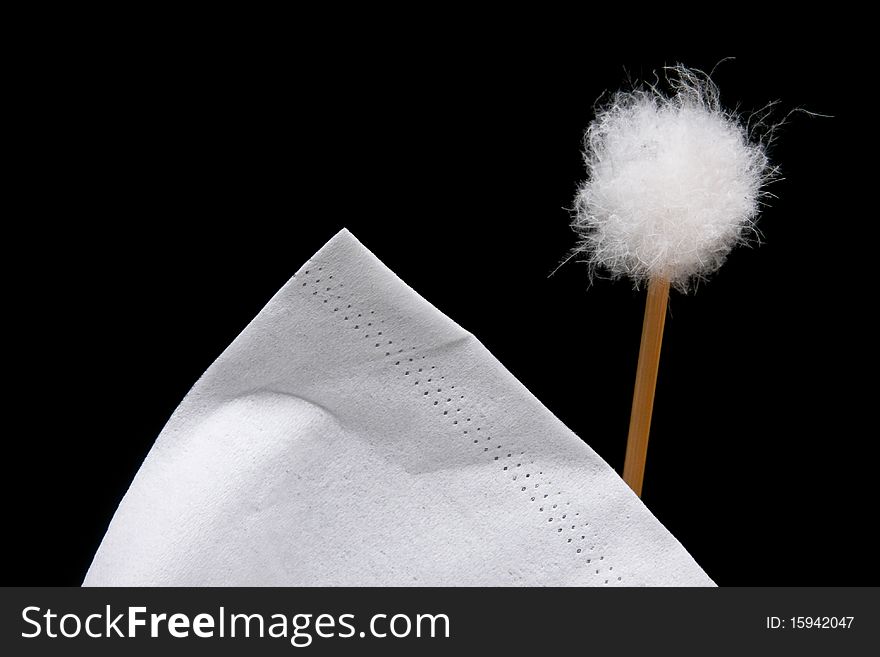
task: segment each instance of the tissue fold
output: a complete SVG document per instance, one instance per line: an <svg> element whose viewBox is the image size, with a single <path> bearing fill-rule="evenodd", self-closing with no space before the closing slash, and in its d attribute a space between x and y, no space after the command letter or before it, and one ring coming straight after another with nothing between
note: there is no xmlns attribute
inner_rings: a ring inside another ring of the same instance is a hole
<svg viewBox="0 0 880 657"><path fill-rule="evenodd" d="M409 288L344 229L299 270L202 376L169 419L120 504L84 580L85 586L508 586L711 586L713 582L616 474L594 451L563 425L473 337Z"/></svg>

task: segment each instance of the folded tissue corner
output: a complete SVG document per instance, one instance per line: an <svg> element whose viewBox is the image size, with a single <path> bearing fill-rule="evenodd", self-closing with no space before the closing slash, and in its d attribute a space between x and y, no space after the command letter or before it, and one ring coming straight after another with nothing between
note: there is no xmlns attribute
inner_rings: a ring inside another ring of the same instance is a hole
<svg viewBox="0 0 880 657"><path fill-rule="evenodd" d="M590 447L563 425L472 336L415 293L345 229L335 236L288 282L200 378L168 421L122 500L84 580L85 586L710 586L714 583L617 475Z"/></svg>

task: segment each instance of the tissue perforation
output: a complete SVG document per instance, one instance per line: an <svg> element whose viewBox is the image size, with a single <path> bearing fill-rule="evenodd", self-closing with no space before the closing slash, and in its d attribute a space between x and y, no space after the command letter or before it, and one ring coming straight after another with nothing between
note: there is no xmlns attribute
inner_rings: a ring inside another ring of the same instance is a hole
<svg viewBox="0 0 880 657"><path fill-rule="evenodd" d="M467 413L467 397L460 390L453 395L451 391L458 389L456 384L448 384L449 393L444 396L442 386L435 387L437 380L445 380L446 376L437 371L437 365L423 365L419 368L419 362L427 359L426 355L400 356L407 351L412 352L418 348L411 344L408 349L401 347L394 353L386 347L396 343L393 338L373 343L373 348L380 350L384 358L393 359L393 365L402 377L411 377L414 373L423 377L414 381L413 389L434 408L442 404L446 406L437 417L449 419L453 427L460 429L462 438L467 437L469 444L474 445L484 456L489 450L489 446L481 447L479 437L471 438L471 431L481 432L484 427L474 422L474 416ZM491 464L503 463L500 472L510 477L511 482L528 479L528 485L517 484L520 493L526 493L530 502L535 502L537 498L548 500L551 493L539 494L537 490L552 484L551 480L545 479L543 470L534 471L535 461L526 457L525 451L510 450L505 453L488 456ZM384 325L384 319L377 319L373 309L357 311L351 303L345 303L341 321L359 331L363 328L372 328L374 321ZM568 527L570 531L575 531L578 525L559 524L568 518L568 513L553 512L560 507L558 502L537 508L539 514L547 514L546 522L556 536L563 536L567 545L574 545L572 537L564 538L564 529ZM322 307L331 297L324 297L337 288L329 287L313 290L312 297L321 294ZM583 547L576 547L572 553L575 558L588 554ZM387 328L374 334L384 338ZM339 310L344 304L340 304L332 309L331 315ZM449 416L449 407L455 405L454 416ZM585 559L585 564L591 564L596 555ZM504 446L500 442L494 446L496 450L502 450ZM583 532L590 524L585 521L581 527ZM484 440L488 443L492 440L492 435L487 435ZM587 534L580 534L580 540L585 542ZM600 569L594 569L593 576L600 575ZM593 553L596 545L590 545L589 554ZM321 281L317 279L311 285L319 286ZM522 471L525 463L532 470ZM325 275L326 280L332 280L334 275ZM555 496L561 496L563 491L556 491ZM364 339L370 338L370 334L364 333ZM597 560L604 560L604 555L599 555ZM571 502L567 501L564 506L570 506ZM608 584L610 579L605 579L603 583ZM622 577L618 576L616 581L621 581ZM318 272L323 271L323 267L319 267ZM402 344L398 336L397 344ZM371 321L362 322L365 318ZM340 282L337 287L343 287ZM579 517L580 512L574 514Z"/></svg>

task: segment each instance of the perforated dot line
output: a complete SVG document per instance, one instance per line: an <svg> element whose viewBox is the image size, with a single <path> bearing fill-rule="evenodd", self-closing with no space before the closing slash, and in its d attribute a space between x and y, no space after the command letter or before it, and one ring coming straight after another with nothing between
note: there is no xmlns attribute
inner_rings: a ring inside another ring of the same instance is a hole
<svg viewBox="0 0 880 657"><path fill-rule="evenodd" d="M585 562L593 567L592 574L600 577L604 567L594 567L605 560L604 554L596 554L597 533L581 515L580 511L570 511L571 501L562 502L562 491L553 491L552 481L544 477L543 470L535 471L535 461L526 457L525 450L506 449L482 425L474 413L467 410L468 400L461 387L446 382L446 376L440 373L436 366L427 362L427 354L418 355L416 346L403 344L389 336L384 326L384 319L377 317L374 310L365 310L343 300L342 294L337 294L345 286L319 266L301 271L305 278L301 287L315 286L311 296L319 298L323 306L331 308L349 327L358 332L398 368L402 376L412 380L414 390L445 418L450 421L455 430L490 458L490 462L501 466L500 472L518 484L520 492L528 495L529 501L537 505L538 512L555 533L573 548L576 556L583 555ZM610 576L603 581L607 586L614 576ZM613 573L613 566L607 566L606 570ZM622 582L622 576L618 575L615 581Z"/></svg>

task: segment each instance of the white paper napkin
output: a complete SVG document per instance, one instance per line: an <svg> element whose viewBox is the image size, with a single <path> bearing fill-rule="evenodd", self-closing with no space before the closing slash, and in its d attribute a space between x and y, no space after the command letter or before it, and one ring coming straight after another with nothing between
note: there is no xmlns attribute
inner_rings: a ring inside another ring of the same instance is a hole
<svg viewBox="0 0 880 657"><path fill-rule="evenodd" d="M122 500L85 579L84 585L278 585L713 585L695 561L597 454L562 424L472 336L411 290L348 232L343 229L294 276L202 376L171 417Z"/></svg>

